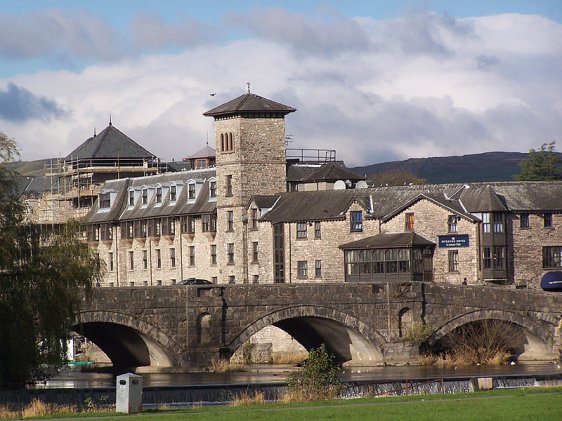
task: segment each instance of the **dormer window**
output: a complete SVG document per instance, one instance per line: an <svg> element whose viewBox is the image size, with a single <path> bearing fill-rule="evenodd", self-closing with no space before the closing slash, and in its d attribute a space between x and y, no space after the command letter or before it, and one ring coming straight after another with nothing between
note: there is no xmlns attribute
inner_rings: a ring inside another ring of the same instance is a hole
<svg viewBox="0 0 562 421"><path fill-rule="evenodd" d="M161 203L162 201L162 188L161 186L157 186L156 189L155 197L156 203Z"/></svg>
<svg viewBox="0 0 562 421"><path fill-rule="evenodd" d="M170 201L175 202L177 199L177 186L174 184L173 183L170 187Z"/></svg>
<svg viewBox="0 0 562 421"><path fill-rule="evenodd" d="M100 193L99 196L99 207L100 209L109 208L111 207L110 193Z"/></svg>
<svg viewBox="0 0 562 421"><path fill-rule="evenodd" d="M188 186L188 200L190 201L194 201L196 198L196 184L194 183L189 183Z"/></svg>
<svg viewBox="0 0 562 421"><path fill-rule="evenodd" d="M148 203L148 188L144 187L142 189L142 196L141 194L142 200L142 205L147 205Z"/></svg>
<svg viewBox="0 0 562 421"><path fill-rule="evenodd" d="M217 187L216 180L211 180L209 183L209 197L212 199L216 198L217 194Z"/></svg>
<svg viewBox="0 0 562 421"><path fill-rule="evenodd" d="M128 203L130 207L134 206L135 202L135 198L134 189L133 191L132 189L128 191Z"/></svg>

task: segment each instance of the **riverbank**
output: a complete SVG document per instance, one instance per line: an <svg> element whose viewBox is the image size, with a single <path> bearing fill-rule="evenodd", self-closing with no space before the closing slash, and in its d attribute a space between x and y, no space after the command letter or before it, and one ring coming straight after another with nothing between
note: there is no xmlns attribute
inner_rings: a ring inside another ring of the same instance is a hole
<svg viewBox="0 0 562 421"><path fill-rule="evenodd" d="M461 421L476 421L505 419L518 420L540 419L542 421L559 421L562 417L562 387L548 388L507 389L482 392L442 395L429 395L423 396L366 398L306 403L286 404L273 403L253 404L236 407L203 407L197 406L186 409L177 410L166 408L145 411L140 414L126 416L106 413L89 413L79 414L83 418L96 417L105 420L118 420L167 421L187 417L191 420L219 419L227 421L244 419L261 420L273 420L345 419L352 420L377 419L377 421L389 421L409 419L420 421L450 420ZM58 420L68 420L70 416L66 416Z"/></svg>

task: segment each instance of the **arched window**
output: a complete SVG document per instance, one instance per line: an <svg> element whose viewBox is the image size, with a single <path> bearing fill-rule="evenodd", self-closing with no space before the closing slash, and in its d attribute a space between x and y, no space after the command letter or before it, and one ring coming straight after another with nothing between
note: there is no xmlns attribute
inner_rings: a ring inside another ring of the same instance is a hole
<svg viewBox="0 0 562 421"><path fill-rule="evenodd" d="M233 138L232 133L231 131L228 135L229 139L228 144L228 149L229 151L233 151L234 150L233 145Z"/></svg>
<svg viewBox="0 0 562 421"><path fill-rule="evenodd" d="M212 318L208 313L204 313L199 316L197 326L197 335L198 343L203 345L210 343L211 335L211 324Z"/></svg>

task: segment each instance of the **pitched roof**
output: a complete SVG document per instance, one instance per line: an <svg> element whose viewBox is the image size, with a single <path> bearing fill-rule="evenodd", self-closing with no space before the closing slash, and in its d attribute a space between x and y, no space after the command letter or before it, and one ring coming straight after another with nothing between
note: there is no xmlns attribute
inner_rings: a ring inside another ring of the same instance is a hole
<svg viewBox="0 0 562 421"><path fill-rule="evenodd" d="M406 232L404 233L388 233L380 234L349 243L343 244L339 246L342 249L366 249L389 248L421 246L433 246L436 244L414 232Z"/></svg>
<svg viewBox="0 0 562 421"><path fill-rule="evenodd" d="M361 177L347 169L340 166L334 163L328 163L323 165L315 171L307 176L303 181L306 182L332 181L343 180L357 181L366 179L365 177Z"/></svg>
<svg viewBox="0 0 562 421"><path fill-rule="evenodd" d="M111 124L98 134L89 138L68 155L65 160L75 159L106 158L126 158L149 159L155 156L116 128Z"/></svg>
<svg viewBox="0 0 562 421"><path fill-rule="evenodd" d="M508 210L506 205L489 184L484 187L465 188L460 195L460 201L467 210L469 212L504 212Z"/></svg>
<svg viewBox="0 0 562 421"><path fill-rule="evenodd" d="M215 157L216 155L216 150L207 144L205 147L199 150L192 155L185 158L189 159L204 158L211 157Z"/></svg>
<svg viewBox="0 0 562 421"><path fill-rule="evenodd" d="M296 109L268 99L252 93L246 93L224 104L218 106L204 113L202 115L215 117L220 116L241 114L257 112L268 112L283 115L296 111Z"/></svg>

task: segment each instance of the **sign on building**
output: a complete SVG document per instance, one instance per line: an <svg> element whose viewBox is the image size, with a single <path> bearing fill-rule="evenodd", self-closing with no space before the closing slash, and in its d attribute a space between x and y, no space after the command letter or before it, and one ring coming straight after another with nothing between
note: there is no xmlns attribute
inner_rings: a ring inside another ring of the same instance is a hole
<svg viewBox="0 0 562 421"><path fill-rule="evenodd" d="M439 236L439 248L452 248L465 247L469 247L469 237L468 233L463 235L443 235Z"/></svg>

